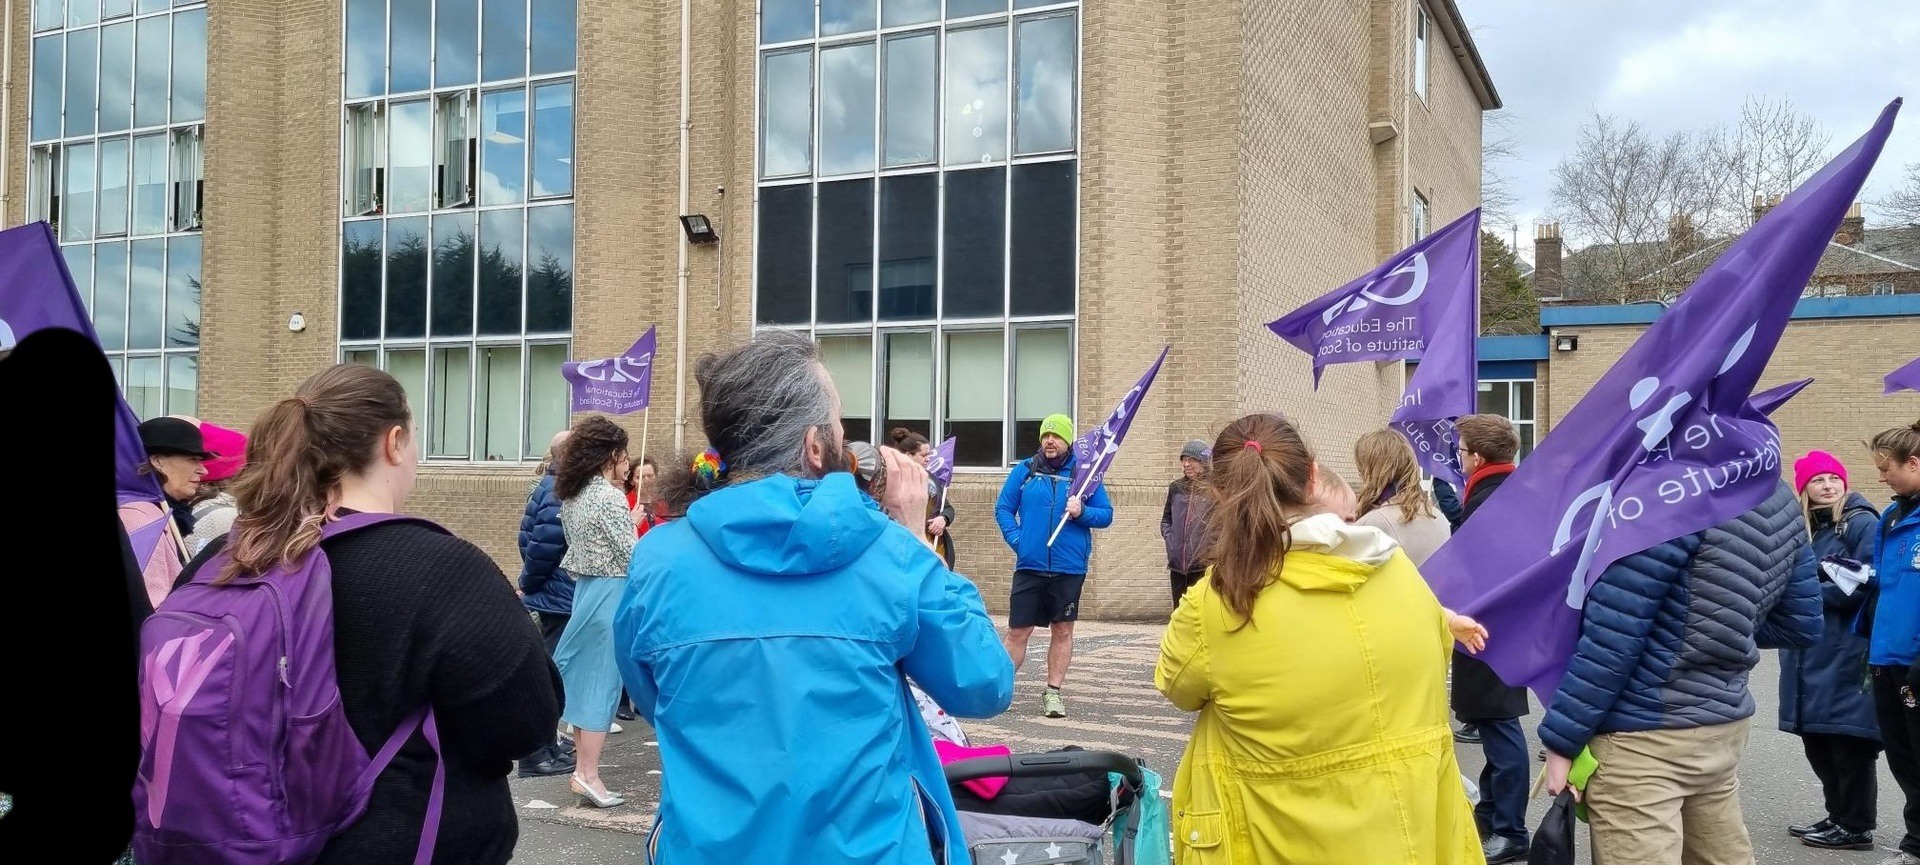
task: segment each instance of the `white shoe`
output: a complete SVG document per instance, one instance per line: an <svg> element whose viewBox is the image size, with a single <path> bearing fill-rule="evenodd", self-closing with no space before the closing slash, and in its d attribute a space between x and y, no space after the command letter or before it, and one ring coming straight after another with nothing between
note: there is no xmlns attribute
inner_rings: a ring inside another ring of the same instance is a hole
<svg viewBox="0 0 1920 865"><path fill-rule="evenodd" d="M609 732L611 734L623 733L623 729L618 722L613 722L610 727Z"/></svg>

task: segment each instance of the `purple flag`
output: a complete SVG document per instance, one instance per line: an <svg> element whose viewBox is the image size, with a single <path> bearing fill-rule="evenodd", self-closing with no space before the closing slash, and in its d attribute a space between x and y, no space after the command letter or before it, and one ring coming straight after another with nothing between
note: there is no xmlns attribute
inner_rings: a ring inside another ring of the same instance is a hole
<svg viewBox="0 0 1920 865"><path fill-rule="evenodd" d="M1316 389L1324 366L1340 362L1419 360L1390 424L1408 439L1425 470L1458 485L1464 483L1454 443L1453 418L1473 413L1476 407L1480 212L1477 208L1384 261L1378 268L1267 325L1277 336L1312 355Z"/></svg>
<svg viewBox="0 0 1920 865"><path fill-rule="evenodd" d="M1873 128L1737 239L1587 393L1469 521L1421 567L1443 604L1479 619L1492 635L1481 657L1509 684L1528 686L1545 702L1552 700L1578 636L1584 599L1593 581L1613 562L1666 541L1712 527L1755 507L1778 487L1782 462L1778 430L1748 402L1811 274L1883 147L1900 104L1896 99Z"/></svg>
<svg viewBox="0 0 1920 865"><path fill-rule="evenodd" d="M29 334L47 328L67 328L81 333L98 345L98 337L48 225L40 221L0 232L0 295L0 349L10 349ZM146 459L138 434L138 419L116 390L115 447L116 490L118 504L161 501L162 495L156 476L137 472ZM153 552L149 545L142 557Z"/></svg>
<svg viewBox="0 0 1920 865"><path fill-rule="evenodd" d="M1168 344L1154 363L1120 401L1111 415L1103 425L1077 438L1072 447L1076 468L1075 479L1069 495L1081 497L1083 501L1094 491L1112 464L1137 412L1145 393L1150 389L1170 349Z"/></svg>
<svg viewBox="0 0 1920 865"><path fill-rule="evenodd" d="M650 401L651 369L657 345L657 327L651 327L623 354L615 358L563 363L562 374L572 387L571 412L600 412L608 414L628 414L648 407Z"/></svg>
<svg viewBox="0 0 1920 865"><path fill-rule="evenodd" d="M1778 386L1767 391L1754 395L1749 401L1756 411L1770 417L1774 412L1806 387L1814 382L1814 378L1807 378Z"/></svg>
<svg viewBox="0 0 1920 865"><path fill-rule="evenodd" d="M949 437L931 450L926 466L929 475L943 487L950 485L954 468L954 451L958 437Z"/></svg>
<svg viewBox="0 0 1920 865"><path fill-rule="evenodd" d="M1901 390L1909 390L1920 392L1920 357L1896 370L1887 374L1884 379L1885 388L1882 395L1890 395Z"/></svg>

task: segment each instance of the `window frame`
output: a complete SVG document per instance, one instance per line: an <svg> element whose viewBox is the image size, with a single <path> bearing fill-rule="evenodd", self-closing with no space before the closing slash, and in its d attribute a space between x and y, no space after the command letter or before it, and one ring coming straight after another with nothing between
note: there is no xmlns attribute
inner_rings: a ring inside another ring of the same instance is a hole
<svg viewBox="0 0 1920 865"><path fill-rule="evenodd" d="M1423 105L1429 104L1433 25L1431 16L1422 0L1415 0L1411 36L1410 89Z"/></svg>
<svg viewBox="0 0 1920 865"><path fill-rule="evenodd" d="M1516 454L1516 464L1527 456L1539 445L1539 426L1538 417L1540 392L1537 378L1494 378L1478 379L1476 383L1476 411L1478 407L1479 394L1491 392L1497 385L1506 390L1507 406L1499 414L1513 424L1518 435L1524 426L1528 433L1520 436L1521 448ZM1525 419L1519 418L1521 402L1519 391L1519 384L1526 384L1532 393L1532 412Z"/></svg>

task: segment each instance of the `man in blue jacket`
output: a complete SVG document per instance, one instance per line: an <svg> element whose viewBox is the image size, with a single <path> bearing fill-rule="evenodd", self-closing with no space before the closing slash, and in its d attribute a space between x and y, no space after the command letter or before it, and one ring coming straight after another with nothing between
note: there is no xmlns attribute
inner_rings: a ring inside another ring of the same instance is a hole
<svg viewBox="0 0 1920 865"><path fill-rule="evenodd" d="M1042 421L1039 452L1011 469L996 504L996 519L1004 538L1016 555L1007 632L1003 642L1017 672L1025 658L1033 629L1045 623L1052 630L1047 662L1047 684L1042 696L1042 715L1051 718L1066 717L1060 690L1071 660L1073 635L1092 542L1091 529L1110 527L1114 515L1104 487L1097 487L1086 502L1070 494L1077 470L1070 443L1075 435L1071 418L1057 413ZM1051 544L1047 542L1064 518L1065 524Z"/></svg>
<svg viewBox="0 0 1920 865"><path fill-rule="evenodd" d="M530 491L518 535L518 545L523 564L519 577L519 590L525 607L536 615L550 658L570 619L574 585L572 578L558 566L568 547L560 518L561 503L553 491L555 479L552 468L557 453L569 433L563 430L553 437L538 479ZM569 738L557 737L555 743L520 760L519 777L549 776L571 773L577 766Z"/></svg>

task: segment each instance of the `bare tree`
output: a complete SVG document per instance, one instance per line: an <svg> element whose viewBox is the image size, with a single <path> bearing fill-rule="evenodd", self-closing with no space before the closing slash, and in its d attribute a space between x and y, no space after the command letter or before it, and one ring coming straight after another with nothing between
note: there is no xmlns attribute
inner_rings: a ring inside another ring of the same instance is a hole
<svg viewBox="0 0 1920 865"><path fill-rule="evenodd" d="M1887 197L1875 202L1887 220L1893 223L1920 226L1920 161L1908 165L1903 183Z"/></svg>
<svg viewBox="0 0 1920 865"><path fill-rule="evenodd" d="M1749 96L1742 106L1740 117L1734 124L1713 128L1700 136L1701 158L1714 201L1711 223L1729 232L1750 226L1755 200L1786 195L1827 161L1832 136L1785 98L1776 101L1764 96Z"/></svg>
<svg viewBox="0 0 1920 865"><path fill-rule="evenodd" d="M1518 195L1514 188L1511 172L1513 165L1521 160L1519 141L1513 129L1516 122L1516 114L1504 112L1483 114L1481 202L1483 226L1506 226L1514 224Z"/></svg>
<svg viewBox="0 0 1920 865"><path fill-rule="evenodd" d="M1553 207L1563 227L1587 247L1568 264L1566 294L1606 302L1623 303L1664 298L1656 275L1698 250L1699 242L1714 230L1713 183L1708 178L1697 137L1683 132L1656 139L1634 121L1596 113L1580 127L1573 153L1562 159L1554 170Z"/></svg>

